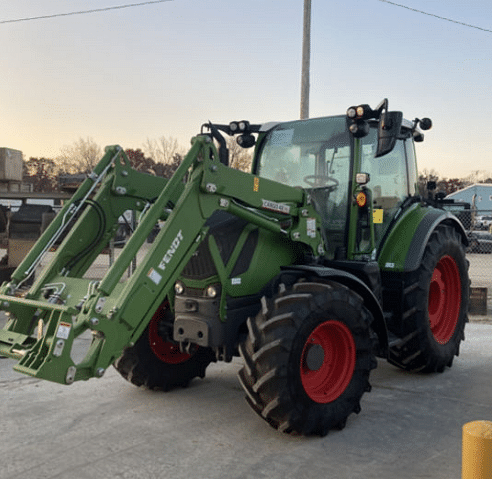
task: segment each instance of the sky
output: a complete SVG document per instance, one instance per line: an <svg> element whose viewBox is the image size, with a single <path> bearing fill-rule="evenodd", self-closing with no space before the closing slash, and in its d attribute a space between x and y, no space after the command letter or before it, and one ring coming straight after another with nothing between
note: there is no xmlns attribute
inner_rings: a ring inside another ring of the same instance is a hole
<svg viewBox="0 0 492 479"><path fill-rule="evenodd" d="M1 21L95 9L140 2L136 0L3 0L0 15L0 146L21 150L26 157L57 158L62 148L88 136L102 146L118 144L125 148L142 148L145 140L174 136L185 150L204 122L225 122L244 119L256 123L299 119L300 105L303 0L171 0L160 3L95 13L9 23ZM464 177L478 171L492 172L491 126L492 98L492 2L485 0L397 0L404 8L378 0L312 0L310 117L344 114L348 106L366 103L375 106L386 97L391 110L401 110L408 119L431 117L434 127L425 134L425 141L417 146L419 170L436 170L443 178ZM438 19L432 14L479 27L486 31ZM417 13L409 8L429 13Z"/></svg>

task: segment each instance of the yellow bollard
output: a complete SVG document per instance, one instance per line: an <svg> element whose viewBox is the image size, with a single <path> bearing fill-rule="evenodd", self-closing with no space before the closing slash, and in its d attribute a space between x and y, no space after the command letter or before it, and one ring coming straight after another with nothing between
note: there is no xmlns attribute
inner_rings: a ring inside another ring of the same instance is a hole
<svg viewBox="0 0 492 479"><path fill-rule="evenodd" d="M492 479L492 421L479 420L467 423L463 427L462 450L462 479Z"/></svg>

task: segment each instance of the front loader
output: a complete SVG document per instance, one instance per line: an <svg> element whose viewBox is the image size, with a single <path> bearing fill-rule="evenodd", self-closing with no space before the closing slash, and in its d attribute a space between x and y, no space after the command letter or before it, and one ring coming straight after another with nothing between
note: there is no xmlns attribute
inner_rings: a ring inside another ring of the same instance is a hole
<svg viewBox="0 0 492 479"><path fill-rule="evenodd" d="M111 364L134 385L167 391L204 375L211 361L230 361L240 355L244 364L238 375L250 406L273 427L286 432L323 435L333 428L343 428L350 413L360 411L360 399L370 388L369 377L378 356L407 371L443 371L457 355L467 319L469 285L465 230L454 216L417 196L414 142L424 139L420 129L430 129L430 119L406 121L400 112L390 112L386 99L374 110L367 105L349 108L346 115L255 126L246 121L204 125L175 174L168 180L134 171L121 147L109 146L98 165L60 212L11 277L0 289L0 307L9 317L0 335L0 354L19 360L15 371L64 384L101 376ZM91 279L88 270L118 230L118 218L129 209L138 213L139 224L102 280ZM241 147L255 147L251 174L229 168L225 135L236 136ZM129 278L126 272L157 223L163 226ZM74 340L88 331L93 338L83 358L75 355ZM44 257L61 240L48 265L39 271Z"/></svg>

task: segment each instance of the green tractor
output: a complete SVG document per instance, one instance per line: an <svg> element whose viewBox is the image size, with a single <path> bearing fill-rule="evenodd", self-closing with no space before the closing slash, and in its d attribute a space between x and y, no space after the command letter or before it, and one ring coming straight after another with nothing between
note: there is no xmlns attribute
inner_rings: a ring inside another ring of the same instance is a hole
<svg viewBox="0 0 492 479"><path fill-rule="evenodd" d="M369 376L378 356L407 371L442 372L459 352L467 317L469 288L466 233L456 217L417 195L417 172L414 144L432 124L428 119L405 121L401 112L389 111L386 99L374 110L367 105L349 108L346 115L255 126L246 121L204 125L174 176L168 180L134 171L121 147L107 147L104 157L66 205L0 291L0 306L10 317L0 336L0 354L17 359L16 371L64 384L101 376L111 364L132 384L166 391L203 376L212 361L230 361L239 355L244 363L238 375L250 406L273 427L285 432L325 435L331 428L342 429L351 413L359 413L361 397L370 390ZM86 273L118 229L118 218L129 209L139 214L138 226L101 280L91 279ZM224 135L235 136L241 147L255 147L251 174L228 167L228 150ZM157 223L163 224L158 235L130 277L125 273ZM93 339L81 359L75 353L74 340L89 331ZM40 260L64 236L48 266L39 271ZM36 271L33 286L27 285Z"/></svg>

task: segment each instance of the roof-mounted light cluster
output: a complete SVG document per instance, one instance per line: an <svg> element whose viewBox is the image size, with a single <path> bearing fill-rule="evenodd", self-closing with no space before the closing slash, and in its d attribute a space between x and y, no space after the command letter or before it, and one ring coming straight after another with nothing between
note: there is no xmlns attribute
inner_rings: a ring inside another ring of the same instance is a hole
<svg viewBox="0 0 492 479"><path fill-rule="evenodd" d="M355 138L361 138L366 136L369 132L369 124L363 119L357 115L357 110L354 108L350 108L347 113L347 117L351 120L348 126L349 130Z"/></svg>
<svg viewBox="0 0 492 479"><path fill-rule="evenodd" d="M228 165L229 163L229 151L225 140L220 132L223 132L230 136L234 136L237 135L236 142L243 148L250 148L256 144L256 139L253 133L257 133L261 130L261 125L251 123L245 120L240 121L234 121L227 124L221 124L208 122L202 125L201 134L205 134L218 141L220 146L219 149L219 155L222 163ZM211 131L209 133L204 133L205 128Z"/></svg>
<svg viewBox="0 0 492 479"><path fill-rule="evenodd" d="M369 125L366 120L375 119L380 119L382 112L388 108L388 100L384 99L374 110L367 104L362 104L358 106L352 106L348 109L346 114L350 124L348 126L349 130L355 138L361 138L365 136L369 133Z"/></svg>
<svg viewBox="0 0 492 479"><path fill-rule="evenodd" d="M379 112L374 112L368 104L362 104L364 105L354 106L350 107L347 111L347 118L356 120L358 119L362 120L366 120L372 118L376 118L375 114Z"/></svg>
<svg viewBox="0 0 492 479"><path fill-rule="evenodd" d="M240 133L243 133L249 130L250 125L248 121L234 121L229 124L229 128L232 134Z"/></svg>
<svg viewBox="0 0 492 479"><path fill-rule="evenodd" d="M232 135L238 134L236 141L241 147L245 148L249 148L255 145L256 141L255 137L251 133L253 131L257 131L257 127L252 129L249 121L234 121L229 124L229 133Z"/></svg>
<svg viewBox="0 0 492 479"><path fill-rule="evenodd" d="M388 100L384 99L379 103L375 109L373 109L367 104L362 104L358 106L354 106L350 107L347 111L347 118L354 120L360 120L379 119L383 111L388 109Z"/></svg>

